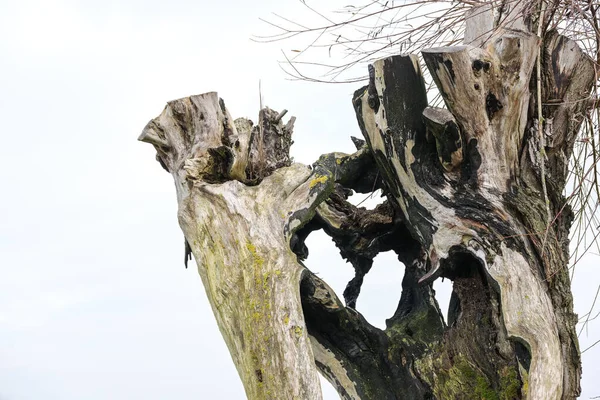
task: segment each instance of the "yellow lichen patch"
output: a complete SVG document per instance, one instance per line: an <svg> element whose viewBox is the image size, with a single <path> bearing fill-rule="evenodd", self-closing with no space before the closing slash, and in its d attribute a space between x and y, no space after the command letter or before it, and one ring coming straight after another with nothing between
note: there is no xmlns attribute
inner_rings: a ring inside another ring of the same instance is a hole
<svg viewBox="0 0 600 400"><path fill-rule="evenodd" d="M309 184L309 188L311 189L318 184L327 182L328 178L329 177L325 175L319 176L318 175L313 179L311 180Z"/></svg>
<svg viewBox="0 0 600 400"><path fill-rule="evenodd" d="M264 272L263 275L263 287L265 290L267 285L271 274L268 272Z"/></svg>
<svg viewBox="0 0 600 400"><path fill-rule="evenodd" d="M258 255L256 248L254 245L248 242L246 245L247 249L251 252L255 266L259 267L263 265L264 263L264 259Z"/></svg>
<svg viewBox="0 0 600 400"><path fill-rule="evenodd" d="M302 336L303 332L303 328L299 326L293 326L293 331L296 337L299 338Z"/></svg>
<svg viewBox="0 0 600 400"><path fill-rule="evenodd" d="M288 315L286 315L283 320L283 321L285 325L289 324L290 320Z"/></svg>

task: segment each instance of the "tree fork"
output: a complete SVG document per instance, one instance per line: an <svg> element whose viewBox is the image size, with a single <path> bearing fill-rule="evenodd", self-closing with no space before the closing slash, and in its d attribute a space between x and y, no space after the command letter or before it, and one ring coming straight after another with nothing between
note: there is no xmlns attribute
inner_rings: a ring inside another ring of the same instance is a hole
<svg viewBox="0 0 600 400"><path fill-rule="evenodd" d="M369 85L354 92L353 103L366 144L356 139L358 150L355 154L329 153L309 167L292 163L289 154L294 120L283 124L284 111L260 110L258 126L245 119L233 120L215 92L169 102L162 114L148 123L139 139L154 145L160 164L175 177L179 223L195 259L214 314L250 399L320 399L317 369L333 384L344 399L469 399L490 398L571 399L579 395L580 361L568 272L568 232L572 217L563 195L567 164L594 79L593 62L570 40L550 31L540 39L522 18L519 3L505 9L509 23L503 22L489 5L474 10L467 18L465 45L424 50L423 57L444 99L447 109L429 109L417 56L392 56L369 65ZM362 280L379 251L394 250L405 267L400 303L383 330L373 327L355 310ZM357 273L344 292L346 307L329 287L301 264L309 253L303 241L315 229L325 230ZM372 211L357 208L346 201L350 189L365 193L381 188L389 200ZM454 281L448 321L444 321L430 283L440 277ZM541 53L542 117L532 94L535 60ZM545 180L553 220L549 226L542 187ZM544 120L545 149L538 140L536 121Z"/></svg>

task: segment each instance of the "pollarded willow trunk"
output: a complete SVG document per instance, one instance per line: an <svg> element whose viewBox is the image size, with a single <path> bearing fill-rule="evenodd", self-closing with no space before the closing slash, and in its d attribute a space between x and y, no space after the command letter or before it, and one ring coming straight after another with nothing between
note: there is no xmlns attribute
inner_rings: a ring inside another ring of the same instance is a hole
<svg viewBox="0 0 600 400"><path fill-rule="evenodd" d="M562 194L566 178L566 167L594 79L593 62L570 40L550 31L540 40L519 15L522 10L503 8L504 16L486 5L473 10L468 18L464 46L429 49L422 54L448 108L429 108L417 57L396 55L376 62L369 69L369 85L355 92L353 103L365 141L354 139L358 151L351 155L333 153L322 156L312 167L292 163L288 156L294 119L283 125L284 113L262 109L256 126L246 119L233 120L215 92L173 101L146 126L140 139L155 145L159 162L175 179L179 208L178 217L186 240L186 260L192 251L218 323L250 399L319 399L318 370L334 385L343 399L570 399L579 393L580 361L568 272L568 231L573 217ZM374 328L355 310L362 282L378 252L394 250L405 267L401 299L385 330ZM343 257L352 263L356 274L344 292L346 307L329 287L301 264L308 252L304 242L309 233L320 228L333 238ZM454 281L448 321L443 320L431 283L440 276ZM351 190L367 193L381 187L388 200L370 212L347 202ZM541 56L537 80L536 63L538 52ZM543 116L537 114L539 97Z"/></svg>

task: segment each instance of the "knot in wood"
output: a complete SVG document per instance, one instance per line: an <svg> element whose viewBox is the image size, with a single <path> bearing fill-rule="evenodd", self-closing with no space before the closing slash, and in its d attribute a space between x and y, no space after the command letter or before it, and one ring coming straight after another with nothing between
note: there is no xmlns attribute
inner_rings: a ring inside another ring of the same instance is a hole
<svg viewBox="0 0 600 400"><path fill-rule="evenodd" d="M482 69L487 73L492 65L489 62L477 59L473 61L472 65L472 69L477 72L481 71Z"/></svg>

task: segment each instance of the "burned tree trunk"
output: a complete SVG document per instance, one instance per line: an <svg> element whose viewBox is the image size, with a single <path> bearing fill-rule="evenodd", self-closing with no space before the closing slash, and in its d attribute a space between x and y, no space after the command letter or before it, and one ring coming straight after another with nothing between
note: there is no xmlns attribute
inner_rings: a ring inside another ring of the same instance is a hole
<svg viewBox="0 0 600 400"><path fill-rule="evenodd" d="M179 208L178 217L188 247L193 254L218 323L250 399L320 399L318 370L335 386L343 399L572 399L578 395L581 370L568 272L568 233L573 216L562 194L566 180L566 168L595 77L593 63L571 40L551 31L539 39L515 7L503 23L489 5L474 10L468 18L464 45L423 50L423 58L445 102L446 109L428 107L422 73L416 56L392 56L369 66L370 84L356 91L352 101L365 142L355 138L356 154L325 154L311 167L291 163L289 152L294 119L283 125L284 113L261 109L257 126L244 119L233 120L215 92L171 101L160 116L148 123L139 139L154 144L159 162L175 179ZM371 326L355 309L362 282L378 252L394 250L405 267L401 300L385 331ZM301 264L308 251L303 241L318 228L328 233L357 273L344 292L346 307L328 286ZM454 281L448 321L443 320L431 283L440 276ZM371 211L356 207L346 200L352 190L365 193L381 188L388 201Z"/></svg>

